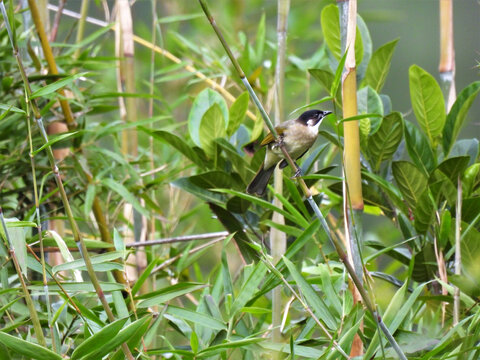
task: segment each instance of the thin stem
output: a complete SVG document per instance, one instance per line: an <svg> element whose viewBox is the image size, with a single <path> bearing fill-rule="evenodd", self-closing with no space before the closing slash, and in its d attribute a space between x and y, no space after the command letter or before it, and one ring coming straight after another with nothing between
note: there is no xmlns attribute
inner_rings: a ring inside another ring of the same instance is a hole
<svg viewBox="0 0 480 360"><path fill-rule="evenodd" d="M457 187L457 193L455 227L455 262L454 260L455 274L457 276L461 275L461 228L462 206L462 182L460 176L458 176ZM453 326L457 325L459 321L460 317L460 289L456 286L454 288L454 299L453 322Z"/></svg>
<svg viewBox="0 0 480 360"><path fill-rule="evenodd" d="M83 40L84 36L85 27L87 14L90 1L91 0L82 0L81 8L80 13L81 16L78 23L76 41L77 44L81 42ZM74 59L78 59L79 55L80 57L81 48L79 47L75 50L74 55Z"/></svg>

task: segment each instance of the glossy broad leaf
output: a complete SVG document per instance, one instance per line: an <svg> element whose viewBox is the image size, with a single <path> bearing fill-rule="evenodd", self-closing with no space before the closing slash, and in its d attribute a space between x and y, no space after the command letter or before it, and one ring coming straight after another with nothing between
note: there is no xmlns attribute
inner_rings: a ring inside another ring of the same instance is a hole
<svg viewBox="0 0 480 360"><path fill-rule="evenodd" d="M394 112L384 117L377 132L370 136L368 140L368 149L369 157L371 160L371 164L376 171L378 171L382 162L391 158L397 149L402 139L403 133L403 119L400 113Z"/></svg>
<svg viewBox="0 0 480 360"><path fill-rule="evenodd" d="M218 104L214 104L206 111L201 120L199 132L200 139L200 143L202 148L208 155L213 156L215 155L217 147L216 146L215 140L219 138L223 138L226 134L226 129L223 115L220 107Z"/></svg>
<svg viewBox="0 0 480 360"><path fill-rule="evenodd" d="M399 40L394 40L380 47L373 53L367 68L365 77L364 81L364 85L372 87L375 91L380 92L384 84L390 68L391 62L396 45Z"/></svg>
<svg viewBox="0 0 480 360"><path fill-rule="evenodd" d="M219 93L209 88L207 88L197 95L191 108L188 118L188 127L190 136L195 144L198 146L202 146L200 135L200 130L202 119L207 111L216 103L219 107L223 116L224 124L223 128L225 129L228 124L228 107L223 97Z"/></svg>
<svg viewBox="0 0 480 360"><path fill-rule="evenodd" d="M357 91L357 102L358 114L373 114L384 115L384 111L382 102L380 97L376 91L369 86L367 86ZM374 134L378 129L380 125L381 121L381 117L380 116L376 117L371 117L367 118L370 125L369 134Z"/></svg>
<svg viewBox="0 0 480 360"><path fill-rule="evenodd" d="M445 155L448 155L465 121L468 111L472 105L475 98L480 90L480 81L477 81L470 84L459 93L455 102L449 112L443 130L443 148Z"/></svg>
<svg viewBox="0 0 480 360"><path fill-rule="evenodd" d="M439 85L432 75L416 65L412 65L409 70L410 95L412 106L418 122L420 126L425 133L431 144L437 144L437 139L442 133L445 122L446 115L445 110L445 105L442 91Z"/></svg>
<svg viewBox="0 0 480 360"><path fill-rule="evenodd" d="M392 172L397 184L407 203L411 209L415 209L418 199L425 189L427 185L427 179L420 170L411 163L404 161L392 162Z"/></svg>
<svg viewBox="0 0 480 360"><path fill-rule="evenodd" d="M236 132L240 125L244 120L248 108L249 100L249 96L248 92L244 92L239 96L231 106L229 110L229 118L227 130L226 132L228 136L232 136Z"/></svg>
<svg viewBox="0 0 480 360"><path fill-rule="evenodd" d="M410 122L408 120L405 124L405 137L406 147L409 155L414 164L423 172L425 176L428 176L430 173L436 166L436 159L435 154L428 140L422 132L414 125Z"/></svg>

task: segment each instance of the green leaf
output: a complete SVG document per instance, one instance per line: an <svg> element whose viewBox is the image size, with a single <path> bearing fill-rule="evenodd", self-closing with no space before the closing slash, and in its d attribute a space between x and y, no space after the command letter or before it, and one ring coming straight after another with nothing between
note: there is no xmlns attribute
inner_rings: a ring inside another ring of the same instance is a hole
<svg viewBox="0 0 480 360"><path fill-rule="evenodd" d="M95 351L102 346L107 342L115 337L126 323L129 317L120 319L113 322L104 327L96 333L82 342L74 351L70 359L75 360L87 355Z"/></svg>
<svg viewBox="0 0 480 360"><path fill-rule="evenodd" d="M211 156L215 155L216 148L215 139L222 138L226 135L225 124L220 106L215 103L207 110L201 120L199 133L201 146L205 151L205 152Z"/></svg>
<svg viewBox="0 0 480 360"><path fill-rule="evenodd" d="M190 193L205 201L210 202L221 205L225 204L224 203L225 197L221 195L203 188L194 184L189 178L185 177L186 178L180 178L170 183L173 184L172 185Z"/></svg>
<svg viewBox="0 0 480 360"><path fill-rule="evenodd" d="M336 5L331 4L324 7L321 13L321 24L324 37L328 47L338 61L342 57L340 31L339 11ZM358 26L356 30L355 47L355 55L356 63L360 64L363 57L363 44Z"/></svg>
<svg viewBox="0 0 480 360"><path fill-rule="evenodd" d="M437 137L441 135L445 122L446 115L444 99L442 91L439 85L432 75L416 65L412 65L409 70L410 93L412 106L418 122L420 126L427 136L431 144L436 144Z"/></svg>
<svg viewBox="0 0 480 360"><path fill-rule="evenodd" d="M92 209L93 203L96 193L96 185L93 183L89 184L88 184L86 193L85 198L84 207L84 215L85 219L88 219L91 211Z"/></svg>
<svg viewBox="0 0 480 360"><path fill-rule="evenodd" d="M462 176L464 172L468 166L469 160L469 156L461 156L457 157L453 157L445 160L436 168L446 175L455 186L457 185L458 176Z"/></svg>
<svg viewBox="0 0 480 360"><path fill-rule="evenodd" d="M410 122L408 120L405 124L405 138L407 150L410 157L414 164L423 172L427 177L436 166L436 158L433 150L424 134L418 130L418 128Z"/></svg>
<svg viewBox="0 0 480 360"><path fill-rule="evenodd" d="M133 322L124 328L119 332L110 341L106 342L103 346L100 343L100 348L95 348L96 351L90 353L82 358L84 360L90 359L94 360L96 359L100 359L110 352L115 349L120 345L126 342L131 338L136 335L138 330L142 328L145 330L147 329L143 326L147 323L151 321L152 317L150 314Z"/></svg>
<svg viewBox="0 0 480 360"><path fill-rule="evenodd" d="M178 318L182 319L216 330L226 330L227 328L225 323L219 320L207 315L194 311L184 308L176 307L171 305L167 308L166 312L171 315Z"/></svg>
<svg viewBox="0 0 480 360"><path fill-rule="evenodd" d="M231 316L236 316L237 312L241 310L253 296L262 280L263 280L267 271L267 268L263 262L258 262L249 276L245 279L239 292L232 306L231 311Z"/></svg>
<svg viewBox="0 0 480 360"><path fill-rule="evenodd" d="M428 230L431 224L435 218L436 206L431 197L430 191L427 187L424 192L420 195L419 200L415 209L414 216L415 221L414 225L417 232L421 234L425 234Z"/></svg>
<svg viewBox="0 0 480 360"><path fill-rule="evenodd" d="M264 338L250 338L246 339L232 341L228 341L221 344L210 346L196 354L196 358L202 358L206 357L210 358L216 354L223 352L229 349L242 348L246 347L249 345L258 343L267 340Z"/></svg>
<svg viewBox="0 0 480 360"><path fill-rule="evenodd" d="M26 341L22 339L8 334L0 331L0 343L1 343L15 352L24 356L31 359L46 360L63 360L62 356L48 349L34 343L30 341Z"/></svg>
<svg viewBox="0 0 480 360"><path fill-rule="evenodd" d="M56 244L59 249L63 259L68 263L73 262L74 260L73 256L70 251L67 245L61 236L56 232L52 230L48 230L47 234L49 234L53 238L56 243ZM81 274L81 272L77 270L73 270L72 272L76 281L78 282L82 282L83 280Z"/></svg>
<svg viewBox="0 0 480 360"><path fill-rule="evenodd" d="M256 52L255 50L257 60L257 64L258 64L262 63L264 51L266 34L266 19L265 12L262 12L262 15L258 24L258 27L256 37Z"/></svg>
<svg viewBox="0 0 480 360"><path fill-rule="evenodd" d="M52 146L56 143L79 134L78 130L77 132L64 133L57 135L56 136L51 138L47 143L45 143L39 148L34 151L33 150L33 155L35 155L42 151L44 149Z"/></svg>
<svg viewBox="0 0 480 360"><path fill-rule="evenodd" d="M84 73L80 73L69 76L66 77L53 83L43 87L35 91L30 95L30 99L34 99L40 97L50 94L60 89L76 80L78 78L87 76L90 73L86 72L82 72Z"/></svg>
<svg viewBox="0 0 480 360"><path fill-rule="evenodd" d="M240 125L244 120L248 108L249 100L249 96L248 92L244 92L239 96L231 106L229 110L229 120L227 129L226 134L231 137L237 130Z"/></svg>
<svg viewBox="0 0 480 360"><path fill-rule="evenodd" d="M222 127L224 130L228 124L228 107L223 97L218 93L211 89L207 88L196 97L190 111L188 118L188 127L190 136L196 145L202 147L202 144L200 134L201 122L206 112L216 103L220 108L225 123Z"/></svg>
<svg viewBox="0 0 480 360"><path fill-rule="evenodd" d="M390 68L391 62L393 55L398 39L385 44L379 48L373 53L370 61L367 68L364 81L362 85L365 86L371 86L376 92L380 92L384 84Z"/></svg>
<svg viewBox="0 0 480 360"><path fill-rule="evenodd" d="M192 20L204 16L203 13L199 12L200 13L185 14L166 16L158 19L158 23L163 24L176 22Z"/></svg>
<svg viewBox="0 0 480 360"><path fill-rule="evenodd" d="M235 189L239 190L245 188L245 184L241 181L239 181L238 176L232 176L232 173L227 173L223 171L210 171L204 173L192 176L189 177L190 182L195 185L207 190L210 189L220 188Z"/></svg>
<svg viewBox="0 0 480 360"><path fill-rule="evenodd" d="M138 297L135 299L147 299L140 302L137 306L139 308L145 308L165 303L166 302L177 297L187 294L200 289L205 288L206 284L197 283L193 283L183 282L170 286L166 287L162 289L152 292L146 294Z"/></svg>
<svg viewBox="0 0 480 360"><path fill-rule="evenodd" d="M336 322L330 311L325 303L312 287L303 277L297 270L294 264L285 257L282 258L287 267L295 282L298 286L307 302L312 308L314 312L318 317L324 321L328 328L333 329L337 329Z"/></svg>
<svg viewBox="0 0 480 360"><path fill-rule="evenodd" d="M111 178L103 178L101 181L102 184L118 194L124 200L128 203L132 204L133 207L141 214L146 217L149 217L149 212L142 206L137 198L123 185Z"/></svg>
<svg viewBox="0 0 480 360"><path fill-rule="evenodd" d="M369 86L361 88L357 93L357 100L358 114L367 114L371 113L373 114L384 115L383 105L380 97L376 91ZM370 134L375 133L378 129L381 122L381 118L377 116L377 117L368 118L370 121Z"/></svg>
<svg viewBox="0 0 480 360"><path fill-rule="evenodd" d="M401 114L397 112L394 112L383 118L378 131L369 137L368 142L368 151L373 168L378 171L382 162L391 158L397 149L402 139L403 131L403 119Z"/></svg>
<svg viewBox="0 0 480 360"><path fill-rule="evenodd" d="M384 322L392 335L398 329L408 314L408 313L413 311L413 305L423 290L424 284L418 285L405 302L408 288L408 282L405 282L403 286L397 291L391 300L383 317ZM369 346L366 351L364 357L366 359L370 359L378 349L379 343L378 329L371 341Z"/></svg>
<svg viewBox="0 0 480 360"><path fill-rule="evenodd" d="M167 143L173 147L185 156L190 160L197 165L202 168L206 165L204 162L190 146L182 139L174 134L169 132L160 130L156 131L152 131L146 128L141 129L146 132L155 138Z"/></svg>
<svg viewBox="0 0 480 360"><path fill-rule="evenodd" d="M477 81L470 84L459 93L455 102L449 112L443 130L443 148L445 156L447 156L451 149L465 121L468 112L480 89L480 81Z"/></svg>
<svg viewBox="0 0 480 360"><path fill-rule="evenodd" d="M0 104L0 108L1 110L5 110L7 113L10 112L18 113L22 114L26 114L27 113L23 110L12 105L4 104Z"/></svg>
<svg viewBox="0 0 480 360"><path fill-rule="evenodd" d="M27 275L27 255L26 240L25 231L23 227L17 226L8 226L7 224L7 229L10 241L19 263L22 273L26 277ZM11 225L20 222L15 218L5 218L5 223Z"/></svg>
<svg viewBox="0 0 480 360"><path fill-rule="evenodd" d="M117 259L123 257L123 251L111 251L113 252L108 252L104 254L95 255L90 257L92 265L99 264ZM83 259L78 259L67 263L57 265L52 268L52 272L56 273L60 271L76 269L86 265Z"/></svg>
<svg viewBox="0 0 480 360"><path fill-rule="evenodd" d="M428 181L421 171L412 164L406 161L398 161L392 163L392 172L398 186L406 201L410 208L414 210L420 196L427 186Z"/></svg>

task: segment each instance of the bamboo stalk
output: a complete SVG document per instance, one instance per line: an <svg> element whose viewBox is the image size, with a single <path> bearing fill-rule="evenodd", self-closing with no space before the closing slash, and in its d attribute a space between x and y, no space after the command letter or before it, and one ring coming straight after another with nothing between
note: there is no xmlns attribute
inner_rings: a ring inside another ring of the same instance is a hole
<svg viewBox="0 0 480 360"><path fill-rule="evenodd" d="M318 206L315 202L309 189L302 178L296 178L316 216L318 218L330 241L334 246L339 256L351 278L361 295L365 305L397 354L401 360L408 360L384 323L381 316L376 309L376 305L372 302L361 281L356 274L355 270L341 246L338 240L333 235L335 234L331 232ZM273 125L259 100L245 76L243 71L231 51L221 32L211 14L205 0L198 0L201 7L227 53L238 75L244 84L260 112L267 126L270 130L275 139L278 137ZM282 145L281 149L289 165L294 169L295 163Z"/></svg>
<svg viewBox="0 0 480 360"><path fill-rule="evenodd" d="M458 175L457 188L456 215L455 216L455 259L454 263L455 275L461 275L461 228L462 206L462 184L461 177ZM460 319L460 291L458 287L454 285L454 299L453 322L453 326L457 325Z"/></svg>
<svg viewBox="0 0 480 360"><path fill-rule="evenodd" d="M363 266L360 254L360 247L358 235L362 222L361 218L363 207L363 201L361 180L359 120L344 122L344 139L343 170L344 174L343 185L343 205L345 236L347 243L347 252L349 261L353 264L358 279L363 283ZM357 5L356 0L339 1L341 42L347 52L344 71L342 79L342 93L343 117L347 118L357 115L357 94L355 49ZM355 334L350 354L353 357L363 355L363 343L359 335ZM354 303L361 302L361 297L357 289L353 287L352 292ZM364 328L362 323L360 329Z"/></svg>
<svg viewBox="0 0 480 360"><path fill-rule="evenodd" d="M287 24L290 5L290 0L278 0L277 5L277 56L275 74L275 88L274 96L275 118L275 124L278 125L285 121L284 100L285 86L284 88L287 30ZM275 343L281 343L283 339L281 331L283 302L282 299L282 287L277 287L272 290L272 341ZM271 228L270 233L270 246L273 263L277 263L286 250L286 234L275 228ZM283 194L283 175L281 170L277 167L274 172L274 188L276 193ZM279 224L284 224L285 220L283 216L277 212L273 212L272 221ZM273 201L276 207L283 208L281 201L276 196ZM277 352L274 356L278 359L284 358L283 353Z"/></svg>
<svg viewBox="0 0 480 360"><path fill-rule="evenodd" d="M85 27L87 14L88 14L88 9L90 1L91 0L82 0L81 8L80 17L77 28L76 41L77 44L81 42L83 40L84 36ZM76 58L77 60L80 55L81 49L79 46L75 51L73 56L75 60Z"/></svg>
<svg viewBox="0 0 480 360"><path fill-rule="evenodd" d="M45 58L47 62L49 73L53 75L58 75L59 73L48 38L46 34L44 26L35 0L28 0L29 6L34 24L41 43ZM65 90L61 89L57 91L60 95L59 102L67 124L70 127L75 127L76 125L74 117L70 107L66 99L66 95Z"/></svg>
<svg viewBox="0 0 480 360"><path fill-rule="evenodd" d="M444 96L446 100L446 106L448 112L456 99L455 78L455 56L454 49L453 26L453 0L440 0L440 53L439 70Z"/></svg>

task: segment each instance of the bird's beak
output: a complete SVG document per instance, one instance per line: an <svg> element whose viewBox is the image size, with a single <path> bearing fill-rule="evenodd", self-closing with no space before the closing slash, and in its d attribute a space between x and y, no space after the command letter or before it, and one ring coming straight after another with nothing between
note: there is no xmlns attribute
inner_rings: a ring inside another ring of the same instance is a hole
<svg viewBox="0 0 480 360"><path fill-rule="evenodd" d="M327 116L333 112L329 111L324 111L323 114L319 115L319 118L323 118Z"/></svg>

